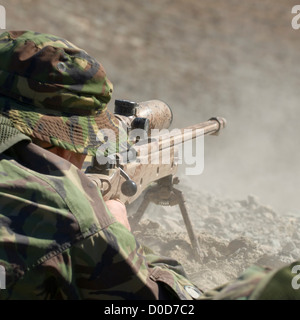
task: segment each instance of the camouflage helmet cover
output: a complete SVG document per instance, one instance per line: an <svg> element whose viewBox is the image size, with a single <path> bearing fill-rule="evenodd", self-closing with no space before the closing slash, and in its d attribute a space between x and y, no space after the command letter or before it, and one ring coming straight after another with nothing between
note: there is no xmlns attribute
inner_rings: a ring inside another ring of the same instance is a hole
<svg viewBox="0 0 300 320"><path fill-rule="evenodd" d="M95 155L99 146L109 139L110 143L108 152L116 152L127 148L127 136L114 115L107 110L107 105L111 98L113 87L107 77L102 65L92 57L88 53L66 40L49 34L44 34L31 31L10 31L0 34L0 113L10 119L18 130L27 135L74 152L91 155ZM114 136L110 137L111 132Z"/></svg>

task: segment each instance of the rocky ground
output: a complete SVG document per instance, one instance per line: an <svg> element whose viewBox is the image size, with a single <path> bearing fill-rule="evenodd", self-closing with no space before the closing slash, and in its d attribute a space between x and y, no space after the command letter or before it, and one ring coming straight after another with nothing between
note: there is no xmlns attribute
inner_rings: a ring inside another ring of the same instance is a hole
<svg viewBox="0 0 300 320"><path fill-rule="evenodd" d="M157 207L154 203L150 205L138 227L134 232L140 241L163 255L172 257L179 260L183 264L188 275L201 288L208 289L224 283L236 277L250 265L257 264L276 268L300 258L300 236L299 229L300 217L296 215L289 215L281 216L270 207L260 203L256 197L249 195L247 199L239 200L225 199L193 190L185 187L186 201L191 221L198 239L201 252L201 258L197 259L194 254L191 245L179 208L175 207Z"/></svg>

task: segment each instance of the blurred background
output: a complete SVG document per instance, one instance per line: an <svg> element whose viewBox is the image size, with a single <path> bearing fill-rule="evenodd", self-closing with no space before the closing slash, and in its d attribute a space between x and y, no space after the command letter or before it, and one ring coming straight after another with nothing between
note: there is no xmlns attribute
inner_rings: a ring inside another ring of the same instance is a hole
<svg viewBox="0 0 300 320"><path fill-rule="evenodd" d="M124 1L89 0L81 1L1 0L0 4L6 8L6 30L23 30L27 29L54 34L65 38L87 51L101 62L114 86L113 98L109 107L113 111L115 99L126 99L136 101L159 99L170 105L174 114L173 128L179 128L207 120L214 116L224 116L228 122L227 128L217 137L210 136L205 139L205 168L201 176L185 176L183 167L179 173L183 187L188 185L205 192L213 193L223 198L243 199L250 194L258 197L260 201L281 213L300 212L300 181L299 176L300 150L299 99L300 77L300 30L293 30L291 23L293 16L291 9L300 1L248 0L134 0Z"/></svg>

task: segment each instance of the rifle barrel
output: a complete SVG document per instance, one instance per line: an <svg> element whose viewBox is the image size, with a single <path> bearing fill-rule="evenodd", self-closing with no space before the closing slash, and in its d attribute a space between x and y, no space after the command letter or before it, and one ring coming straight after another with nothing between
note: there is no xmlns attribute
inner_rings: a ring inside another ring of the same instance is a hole
<svg viewBox="0 0 300 320"><path fill-rule="evenodd" d="M138 155L142 156L168 148L173 147L177 145L204 135L217 135L220 130L224 128L226 124L226 120L220 117L216 117L204 122L180 129L174 129L170 132L164 133L160 135L152 137L150 142L148 143L141 142L134 146L134 148Z"/></svg>

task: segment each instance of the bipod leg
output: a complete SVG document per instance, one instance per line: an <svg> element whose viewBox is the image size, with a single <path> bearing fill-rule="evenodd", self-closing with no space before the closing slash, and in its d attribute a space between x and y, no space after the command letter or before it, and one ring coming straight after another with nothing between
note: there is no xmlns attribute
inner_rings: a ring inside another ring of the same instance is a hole
<svg viewBox="0 0 300 320"><path fill-rule="evenodd" d="M178 204L188 233L191 243L194 254L197 260L201 260L201 252L199 244L196 236L195 235L190 219L186 208L185 201L183 194L180 190L173 188L174 193L177 197Z"/></svg>
<svg viewBox="0 0 300 320"><path fill-rule="evenodd" d="M129 222L133 230L134 229L135 229L140 221L146 210L150 202L149 191L151 190L148 190L145 194L142 202L138 208L138 209L134 215L130 218L129 216Z"/></svg>

